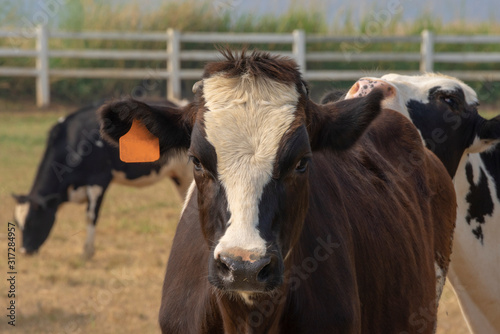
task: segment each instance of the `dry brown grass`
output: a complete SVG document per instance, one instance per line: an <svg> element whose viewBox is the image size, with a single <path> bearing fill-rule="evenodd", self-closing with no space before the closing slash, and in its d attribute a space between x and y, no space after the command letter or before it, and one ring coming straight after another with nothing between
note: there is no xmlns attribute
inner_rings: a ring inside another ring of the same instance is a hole
<svg viewBox="0 0 500 334"><path fill-rule="evenodd" d="M180 209L181 203L170 181L164 181L154 186L140 189L114 185L108 192L102 209L97 232L95 257L90 261L80 260L85 234L84 205L67 204L59 211L56 224L49 238L36 256L28 257L17 254L17 322L15 333L158 333L157 316L159 308L163 277ZM45 144L45 135L48 129L64 111L49 112L9 112L0 113L0 208L0 254L4 254L0 262L1 277L6 276L7 222L12 219L14 202L10 197L10 192L27 192L30 186ZM439 334L447 333L460 334L467 331L452 291L447 287L444 292L439 314ZM3 277L2 291L0 295L1 318L0 333L14 332L3 315L8 301L5 291L5 281ZM20 244L20 232L16 243Z"/></svg>

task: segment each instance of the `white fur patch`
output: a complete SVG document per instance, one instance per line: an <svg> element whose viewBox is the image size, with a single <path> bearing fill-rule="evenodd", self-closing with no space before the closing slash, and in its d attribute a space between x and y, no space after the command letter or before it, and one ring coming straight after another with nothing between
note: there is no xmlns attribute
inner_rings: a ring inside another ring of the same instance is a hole
<svg viewBox="0 0 500 334"><path fill-rule="evenodd" d="M436 305L440 304L439 303L439 300L441 296L445 283L446 276L444 273L443 269L439 266L437 262L434 263L435 268L436 278Z"/></svg>
<svg viewBox="0 0 500 334"><path fill-rule="evenodd" d="M453 180L457 197L457 220L454 234L453 247L450 266L448 272L448 278L453 287L471 332L476 333L500 333L500 287L498 283L500 279L500 266L494 264L500 263L500 245L498 241L500 234L500 201L496 195L494 178L485 167L480 154L464 154L457 169L457 172ZM493 203L493 214L484 216L484 223L480 224L475 218L467 222L470 206L466 198L470 191L470 185L467 179L466 170L467 163L471 164L473 177L472 182L477 185L479 183L480 171L484 170ZM484 243L480 242L472 232L477 226L481 226L484 237Z"/></svg>
<svg viewBox="0 0 500 334"><path fill-rule="evenodd" d="M196 182L193 180L190 185L186 195L184 201L181 213L181 217L182 216L191 198L193 193L196 186Z"/></svg>
<svg viewBox="0 0 500 334"><path fill-rule="evenodd" d="M27 216L29 212L30 208L30 204L31 203L27 202L26 203L18 204L15 207L14 216L15 220L21 229L22 230L23 230L26 222Z"/></svg>
<svg viewBox="0 0 500 334"><path fill-rule="evenodd" d="M472 144L467 148L467 152L465 153L479 153L487 151L491 149L494 149L495 147L499 142L499 140L491 140L481 139L477 136L476 136Z"/></svg>
<svg viewBox="0 0 500 334"><path fill-rule="evenodd" d="M473 89L458 79L440 74L428 73L420 76L409 76L394 74L389 74L382 76L382 79L387 82L398 88L401 98L405 101L416 100L426 104L428 101L428 95L430 90L435 87L440 87L440 91L454 91L458 86L463 90L466 102L469 105L474 104L478 102L477 94Z"/></svg>
<svg viewBox="0 0 500 334"><path fill-rule="evenodd" d="M97 185L93 185L91 186L87 186L86 189L88 201L89 203L87 212L87 216L89 224L93 224L94 220L96 219L95 212L96 207L98 199L102 195L103 191L102 187Z"/></svg>
<svg viewBox="0 0 500 334"><path fill-rule="evenodd" d="M98 199L102 196L103 190L102 186L95 185L85 186L88 200L87 218L88 222L87 227L87 237L84 246L84 255L86 258L90 258L93 256L95 249L94 250L95 234L95 226L96 212L95 212L97 204Z"/></svg>
<svg viewBox="0 0 500 334"><path fill-rule="evenodd" d="M208 110L205 114L205 128L208 141L214 146L217 156L219 179L225 190L231 216L227 230L214 251L215 259L224 250L238 247L262 255L266 252L265 242L261 237L257 228L259 220L259 203L265 186L271 179L273 167L280 141L295 118L296 107L299 96L294 85L285 84L265 78L255 77L246 74L240 77L228 78L219 75L204 79L204 96Z"/></svg>
<svg viewBox="0 0 500 334"><path fill-rule="evenodd" d="M473 89L458 79L444 75L428 73L420 76L409 76L394 74L389 74L385 75L380 78L376 78L368 77L359 79L364 80L378 81L390 86L397 92L384 100L382 106L399 112L410 119L407 107L407 101L414 100L423 103L428 103L429 91L435 87L440 87L440 91L454 91L459 86L464 93L465 99L468 105L474 104L478 102L477 94ZM352 97L349 93L346 97L347 100Z"/></svg>
<svg viewBox="0 0 500 334"><path fill-rule="evenodd" d="M399 112L405 116L410 120L410 117L406 105L406 101L403 96L399 91L397 87L391 83L383 79L370 77L364 77L357 81L360 82L365 80L369 81L373 81L383 83L384 85L392 87L396 93L391 95L390 97L386 97L382 102L382 107L388 109L394 110ZM354 97L350 90L346 95L345 100L350 99ZM377 86L377 84L374 85Z"/></svg>
<svg viewBox="0 0 500 334"><path fill-rule="evenodd" d="M251 298L251 293L243 292L238 292L238 293L243 300L244 300L247 305L253 305L253 300Z"/></svg>
<svg viewBox="0 0 500 334"><path fill-rule="evenodd" d="M86 186L81 186L76 189L75 189L73 185L70 185L67 190L68 196L68 200L69 202L78 203L83 203L87 201L87 197Z"/></svg>

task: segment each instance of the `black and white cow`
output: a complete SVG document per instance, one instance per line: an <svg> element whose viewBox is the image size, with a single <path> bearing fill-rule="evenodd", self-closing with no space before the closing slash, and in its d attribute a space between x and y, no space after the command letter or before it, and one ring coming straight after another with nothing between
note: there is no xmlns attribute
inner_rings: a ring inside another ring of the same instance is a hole
<svg viewBox="0 0 500 334"><path fill-rule="evenodd" d="M500 140L500 116L487 121L477 113L478 100L475 91L458 79L438 74L428 74L420 76L404 76L390 73L381 78L361 78L348 92L346 98L366 96L374 87L385 89L387 98L384 102L384 107L396 110L407 116L418 128L426 144L441 160L454 180L458 208L453 250L448 276L459 300L463 312L472 333L500 333L500 145L495 146Z"/></svg>
<svg viewBox="0 0 500 334"><path fill-rule="evenodd" d="M15 221L23 232L23 253L35 253L47 238L55 220L56 212L60 205L66 202L88 203L87 212L88 230L84 250L84 256L89 259L94 253L94 241L95 229L103 197L110 183L114 182L137 187L151 185L167 175L174 181L181 196L184 196L192 180L192 172L186 155L180 155L167 164L153 163L142 163L128 164L119 160L119 150L101 139L96 114L97 106L88 106L77 111L60 120L50 131L46 149L31 189L28 195L13 195L17 202L14 214ZM159 104L174 106L169 102L161 102Z"/></svg>

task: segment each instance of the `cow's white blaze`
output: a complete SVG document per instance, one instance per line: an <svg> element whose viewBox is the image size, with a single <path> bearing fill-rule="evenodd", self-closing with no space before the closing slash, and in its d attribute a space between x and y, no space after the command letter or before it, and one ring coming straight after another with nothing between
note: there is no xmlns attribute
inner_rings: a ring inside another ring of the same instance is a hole
<svg viewBox="0 0 500 334"><path fill-rule="evenodd" d="M25 203L17 204L15 207L14 216L15 220L21 229L25 229L24 228L28 214L30 209L30 204L31 203L27 202Z"/></svg>
<svg viewBox="0 0 500 334"><path fill-rule="evenodd" d="M256 77L246 74L239 77L229 78L219 75L204 79L203 85L207 111L204 116L207 139L214 147L217 155L218 177L227 195L228 209L231 214L228 227L224 235L219 241L214 251L214 257L217 258L222 251L234 248L244 249L262 255L266 252L265 242L259 234L257 227L259 220L259 203L265 186L271 179L273 167L280 141L295 118L296 107L299 96L294 84L286 84L265 78Z"/></svg>

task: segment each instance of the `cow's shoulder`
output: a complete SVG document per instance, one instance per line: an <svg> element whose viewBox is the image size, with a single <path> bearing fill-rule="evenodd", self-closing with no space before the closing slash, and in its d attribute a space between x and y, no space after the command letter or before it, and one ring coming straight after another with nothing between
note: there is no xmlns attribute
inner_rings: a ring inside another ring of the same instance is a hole
<svg viewBox="0 0 500 334"><path fill-rule="evenodd" d="M398 112L388 109L384 109L380 115L373 123L367 131L367 138L384 157L391 160L398 159L399 155L410 153L415 156L424 156L424 148L422 140L415 125L409 120Z"/></svg>

